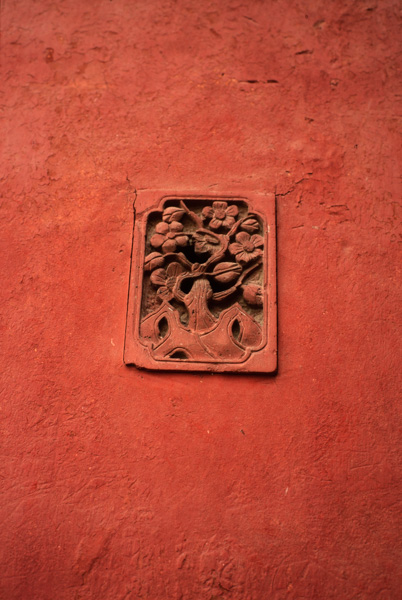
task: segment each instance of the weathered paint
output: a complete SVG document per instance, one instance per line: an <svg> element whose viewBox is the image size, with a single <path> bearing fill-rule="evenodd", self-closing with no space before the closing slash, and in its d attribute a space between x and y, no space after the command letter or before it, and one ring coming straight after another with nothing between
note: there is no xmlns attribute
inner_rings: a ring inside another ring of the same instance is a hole
<svg viewBox="0 0 402 600"><path fill-rule="evenodd" d="M2 3L3 116L2 205L2 371L1 598L8 600L134 599L163 600L396 599L400 592L400 489L398 483L399 428L398 277L396 243L399 232L397 162L399 143L395 104L401 91L397 76L399 38L398 3L390 0L278 2L162 0L8 1ZM135 188L260 192L276 188L278 211L279 371L277 377L141 372L122 364Z"/></svg>

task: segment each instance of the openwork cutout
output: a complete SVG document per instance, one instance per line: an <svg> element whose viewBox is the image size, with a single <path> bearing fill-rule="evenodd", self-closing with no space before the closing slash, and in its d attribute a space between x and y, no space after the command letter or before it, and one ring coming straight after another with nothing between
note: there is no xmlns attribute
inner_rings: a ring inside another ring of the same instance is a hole
<svg viewBox="0 0 402 600"><path fill-rule="evenodd" d="M149 368L189 370L223 370L272 371L276 368L276 346L272 349L272 335L276 343L276 326L273 308L276 302L275 277L271 278L275 267L275 254L274 199L270 197L259 203L265 210L256 210L247 198L189 197L166 196L157 204L149 207L136 222L133 252L133 264L128 312L125 361ZM265 362L249 360L257 356L265 349Z"/></svg>

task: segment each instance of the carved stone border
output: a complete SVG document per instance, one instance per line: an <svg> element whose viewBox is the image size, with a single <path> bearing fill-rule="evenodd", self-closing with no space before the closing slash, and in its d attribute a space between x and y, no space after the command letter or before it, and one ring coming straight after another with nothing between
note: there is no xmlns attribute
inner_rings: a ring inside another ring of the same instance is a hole
<svg viewBox="0 0 402 600"><path fill-rule="evenodd" d="M273 193L249 194L205 194L190 192L147 191L139 191L135 204L133 237L124 357L124 362L128 365L134 365L138 368L161 370L258 373L274 373L277 367L277 295L276 272L276 212L275 197ZM243 360L233 360L222 356L219 360L211 362L176 360L160 360L152 356L149 344L145 344L140 334L141 309L143 288L146 231L149 214L155 211L162 211L165 203L174 200L234 202L243 200L256 213L261 215L264 225L264 238L266 242L264 250L264 281L263 290L264 298L263 343Z"/></svg>

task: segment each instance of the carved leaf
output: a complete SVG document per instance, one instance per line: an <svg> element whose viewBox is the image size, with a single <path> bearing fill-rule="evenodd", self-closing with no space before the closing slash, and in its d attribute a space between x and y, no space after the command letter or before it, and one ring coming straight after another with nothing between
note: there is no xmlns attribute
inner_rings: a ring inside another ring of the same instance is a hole
<svg viewBox="0 0 402 600"><path fill-rule="evenodd" d="M200 254L205 253L214 253L218 251L220 246L219 240L215 236L209 235L207 233L197 232L193 235L195 242L195 247L194 245L195 252Z"/></svg>
<svg viewBox="0 0 402 600"><path fill-rule="evenodd" d="M253 218L248 218L242 223L241 228L248 232L249 233L255 233L260 230L259 229L259 224L257 220Z"/></svg>
<svg viewBox="0 0 402 600"><path fill-rule="evenodd" d="M216 280L222 283L230 283L238 278L242 271L242 267L238 263L226 262L222 262L215 266L213 273Z"/></svg>
<svg viewBox="0 0 402 600"><path fill-rule="evenodd" d="M154 269L158 267L162 267L164 263L164 256L158 252L152 252L145 258L144 265L144 270L149 271Z"/></svg>
<svg viewBox="0 0 402 600"><path fill-rule="evenodd" d="M172 206L167 208L163 211L163 221L170 223L174 221L179 221L183 216L185 212L185 210L181 208Z"/></svg>

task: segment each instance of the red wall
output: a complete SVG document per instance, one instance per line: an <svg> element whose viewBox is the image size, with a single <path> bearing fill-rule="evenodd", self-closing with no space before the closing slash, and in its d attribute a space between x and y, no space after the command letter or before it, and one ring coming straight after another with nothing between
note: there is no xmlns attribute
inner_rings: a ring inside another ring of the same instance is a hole
<svg viewBox="0 0 402 600"><path fill-rule="evenodd" d="M194 0L6 0L2 3L3 133L1 238L3 243L2 324L2 383L1 586L1 600L208 600L224 598L231 600L392 600L400 597L400 563L398 468L398 272L396 256L398 229L397 131L399 7L395 0L276 1ZM279 372L276 377L154 373L128 368L122 364L131 240L134 189L278 191Z"/></svg>

